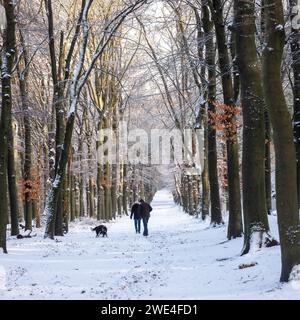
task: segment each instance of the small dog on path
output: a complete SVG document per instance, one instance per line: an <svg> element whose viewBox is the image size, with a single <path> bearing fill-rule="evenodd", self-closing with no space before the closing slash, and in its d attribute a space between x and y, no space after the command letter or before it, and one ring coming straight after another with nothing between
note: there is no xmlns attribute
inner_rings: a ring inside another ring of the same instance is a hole
<svg viewBox="0 0 300 320"><path fill-rule="evenodd" d="M96 237L99 237L102 233L102 237L106 236L107 238L107 227L103 225L100 225L96 227L91 230L96 232Z"/></svg>

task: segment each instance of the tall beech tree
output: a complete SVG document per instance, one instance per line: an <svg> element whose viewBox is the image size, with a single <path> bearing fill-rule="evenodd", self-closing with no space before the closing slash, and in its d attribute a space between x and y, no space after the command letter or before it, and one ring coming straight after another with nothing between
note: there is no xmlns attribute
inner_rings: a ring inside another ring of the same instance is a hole
<svg viewBox="0 0 300 320"><path fill-rule="evenodd" d="M226 135L227 139L226 143L227 149L228 192L229 200L229 214L228 235L228 239L236 238L241 236L243 231L242 224L241 196L240 189L239 164L239 150L237 133L236 128L236 118L234 113L230 110L234 110L234 93L230 59L227 43L224 18L223 15L223 5L221 0L212 0L210 3L210 7L215 27L216 38L218 50L219 63L221 74L224 105L229 106L227 113L230 124L229 129Z"/></svg>
<svg viewBox="0 0 300 320"><path fill-rule="evenodd" d="M265 175L265 124L264 119L265 105L263 93L261 70L260 62L257 55L257 51L255 39L255 0L235 0L234 6L235 16L235 27L237 54L237 62L239 70L241 83L241 100L243 116L243 157L242 166L243 200L244 228L245 231L243 254L248 253L252 245L260 247L264 244L268 244L271 240L268 234L269 230L266 202ZM255 179L252 178L255 171ZM253 242L258 240L258 244Z"/></svg>
<svg viewBox="0 0 300 320"><path fill-rule="evenodd" d="M297 194L297 180L296 157L295 147L293 141L293 133L290 116L284 94L281 77L281 64L285 39L283 6L281 0L265 0L264 13L266 37L266 44L263 53L263 83L265 99L267 104L273 129L273 135L275 150L276 172L276 201L278 220L278 224L281 248L281 258L282 264L281 277L281 281L288 281L291 272L294 266L300 264L300 241L299 216Z"/></svg>
<svg viewBox="0 0 300 320"><path fill-rule="evenodd" d="M211 211L211 222L213 225L222 223L222 217L219 190L218 170L217 163L217 154L216 131L210 115L215 112L216 90L216 73L215 60L216 52L213 35L213 28L214 26L210 16L209 7L205 4L202 8L202 13L203 27L206 40L205 61L207 65L208 75L208 148L208 168L209 176Z"/></svg>
<svg viewBox="0 0 300 320"><path fill-rule="evenodd" d="M29 64L29 60L28 51L25 42L24 37L21 30L19 30L19 35L20 41L22 48L22 55L21 60L17 66L22 107L24 128L24 143L25 145L23 177L24 175L24 209L25 227L28 231L32 229L33 207L33 202L31 194L32 188L32 132L31 128L32 124L30 120L29 100L28 93L28 88Z"/></svg>
<svg viewBox="0 0 300 320"><path fill-rule="evenodd" d="M0 246L3 250L4 253L7 253L6 242L6 226L8 222L8 201L7 197L8 191L8 176L7 172L8 158L9 139L11 136L11 120L12 98L11 80L12 76L12 70L14 62L16 41L15 36L15 12L14 3L10 0L3 0L3 5L5 9L6 19L6 26L3 33L3 46L1 54L1 71L2 93L2 100L0 128L0 192L1 196L0 207Z"/></svg>
<svg viewBox="0 0 300 320"><path fill-rule="evenodd" d="M298 7L298 0L289 0L290 9L291 31L290 44L291 48L292 60L293 84L293 107L294 111L293 118L293 125L294 141L296 149L297 171L297 179L298 201L298 206L300 209L300 36L299 32L300 28L294 23L297 18L297 12L293 9Z"/></svg>

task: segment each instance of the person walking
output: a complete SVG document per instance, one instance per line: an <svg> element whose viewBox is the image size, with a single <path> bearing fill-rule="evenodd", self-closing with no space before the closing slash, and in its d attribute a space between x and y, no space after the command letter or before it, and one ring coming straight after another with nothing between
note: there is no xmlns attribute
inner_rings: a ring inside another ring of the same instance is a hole
<svg viewBox="0 0 300 320"><path fill-rule="evenodd" d="M140 233L141 225L141 218L139 210L140 204L138 203L134 203L131 209L131 212L130 219L134 218L134 224L136 233Z"/></svg>
<svg viewBox="0 0 300 320"><path fill-rule="evenodd" d="M142 199L140 199L139 202L139 211L138 209L141 219L142 217L144 230L143 234L144 236L148 236L148 223L150 216L150 212L152 211L152 207Z"/></svg>

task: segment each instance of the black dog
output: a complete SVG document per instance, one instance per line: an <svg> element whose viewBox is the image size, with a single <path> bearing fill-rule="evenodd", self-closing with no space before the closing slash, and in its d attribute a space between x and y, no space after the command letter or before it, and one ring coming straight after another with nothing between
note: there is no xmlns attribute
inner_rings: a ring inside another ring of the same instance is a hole
<svg viewBox="0 0 300 320"><path fill-rule="evenodd" d="M103 238L105 235L107 238L107 227L103 225L100 225L96 227L91 230L96 232L96 237L99 237L101 233Z"/></svg>

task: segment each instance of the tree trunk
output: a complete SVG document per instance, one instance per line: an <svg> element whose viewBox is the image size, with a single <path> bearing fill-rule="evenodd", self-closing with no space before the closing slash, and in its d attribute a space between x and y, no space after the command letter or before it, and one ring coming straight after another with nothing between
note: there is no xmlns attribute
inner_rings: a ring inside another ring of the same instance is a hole
<svg viewBox="0 0 300 320"><path fill-rule="evenodd" d="M56 206L56 212L55 225L55 229L54 234L57 236L63 236L63 209L62 211L63 205L63 198L64 192L63 187L64 189L64 183L62 183L62 187L63 185L61 192L59 192L58 198L58 202Z"/></svg>
<svg viewBox="0 0 300 320"><path fill-rule="evenodd" d="M32 204L32 208L33 216L35 220L36 224L35 222L36 228L38 228L40 227L40 219L39 210L38 203L37 201L33 201Z"/></svg>
<svg viewBox="0 0 300 320"><path fill-rule="evenodd" d="M270 215L272 211L272 183L271 176L272 178L271 163L271 128L268 111L266 109L264 114L265 122L265 180L266 198L267 213Z"/></svg>
<svg viewBox="0 0 300 320"><path fill-rule="evenodd" d="M70 180L70 212L71 220L74 221L75 221L76 217L76 206L75 201L76 203L75 192L75 177L72 171L71 170L71 174L69 178Z"/></svg>
<svg viewBox="0 0 300 320"><path fill-rule="evenodd" d="M127 164L123 164L123 208L125 215L128 215L128 185L127 168Z"/></svg>
<svg viewBox="0 0 300 320"><path fill-rule="evenodd" d="M242 223L240 186L239 167L238 142L236 128L236 120L235 115L228 111L227 115L230 126L226 133L227 139L226 143L227 149L228 184L229 204L229 214L228 237L229 239L241 236L242 232ZM226 38L224 18L223 17L223 6L221 0L212 0L213 5L211 9L215 27L219 58L219 63L222 76L222 83L224 103L225 105L234 108L234 96L230 62Z"/></svg>
<svg viewBox="0 0 300 320"><path fill-rule="evenodd" d="M297 181L296 158L295 147L293 141L293 133L290 116L285 99L281 78L281 65L285 40L283 8L281 0L265 0L265 17L266 39L266 45L263 51L263 78L264 92L273 130L273 135L275 150L276 172L276 198L278 221L279 232L281 247L281 255L282 267L280 281L287 281L294 266L300 264L300 240L299 217L297 193Z"/></svg>
<svg viewBox="0 0 300 320"><path fill-rule="evenodd" d="M102 196L103 187L102 186L102 166L98 161L97 166L97 220L98 220L102 219L103 213L102 208L103 200L104 200Z"/></svg>
<svg viewBox="0 0 300 320"><path fill-rule="evenodd" d="M292 23L291 30L292 28L292 33L290 37L291 50L292 56L293 84L294 109L293 120L293 125L294 141L296 149L297 171L297 179L298 201L298 206L300 209L300 38L299 29L295 29L296 25ZM299 5L297 0L289 0L290 9ZM291 12L291 21L295 20L297 14L296 12Z"/></svg>
<svg viewBox="0 0 300 320"><path fill-rule="evenodd" d="M204 145L205 143L204 150L204 163L203 161L204 166L201 179L202 179L202 198L201 202L202 220L205 220L206 218L209 214L209 184L208 157L208 125L206 119L204 122ZM182 194L182 198L183 202L182 204L184 207L185 200L185 196L184 192L180 194ZM182 189L183 191L184 189L184 185Z"/></svg>
<svg viewBox="0 0 300 320"><path fill-rule="evenodd" d="M111 190L112 198L112 218L114 219L116 218L117 206L117 165L112 165L112 186Z"/></svg>
<svg viewBox="0 0 300 320"><path fill-rule="evenodd" d="M31 130L30 113L29 109L28 86L28 54L26 46L24 40L23 35L20 29L20 37L23 53L23 58L24 64L22 72L18 65L19 86L21 95L24 128L25 152L24 157L24 176L23 178L26 190L24 196L24 210L25 224L25 228L31 230L32 220L32 202L30 190L31 188L31 183L30 183L32 179L31 175L32 165L32 153Z"/></svg>
<svg viewBox="0 0 300 320"><path fill-rule="evenodd" d="M271 160L271 126L269 117L269 113L267 109L267 107L265 107L265 111L264 115L265 121L265 177L266 199L267 211L270 216L272 209L272 183ZM260 44L262 48L265 44L264 42L265 38L265 7L264 0L261 0L261 27Z"/></svg>
<svg viewBox="0 0 300 320"><path fill-rule="evenodd" d="M255 39L255 4L254 0L235 0L235 18L237 53L237 60L240 74L243 121L243 160L242 165L243 187L243 200L244 228L245 232L243 254L248 253L251 246L261 247L270 240L268 235L269 229L266 204L265 175L265 127L264 118L265 104L263 94L260 63L257 55Z"/></svg>
<svg viewBox="0 0 300 320"><path fill-rule="evenodd" d="M3 44L1 62L2 97L1 119L0 124L0 192L1 196L0 207L0 246L3 250L4 253L7 253L6 240L6 229L8 217L8 210L7 191L8 193L7 174L8 148L10 124L9 120L11 116L12 102L11 80L11 76L15 53L15 24L14 3L10 0L3 0L3 5L5 9L7 24L3 36Z"/></svg>
<svg viewBox="0 0 300 320"><path fill-rule="evenodd" d="M63 182L64 185L63 190L63 198L62 205L63 215L63 219L65 223L65 232L68 232L68 225L70 218L70 198L69 181L68 174L67 174ZM69 173L69 169L68 167L68 171Z"/></svg>
<svg viewBox="0 0 300 320"><path fill-rule="evenodd" d="M92 218L94 217L94 192L93 183L93 179L90 175L88 183L88 190L89 190L88 194L89 210L89 217Z"/></svg>
<svg viewBox="0 0 300 320"><path fill-rule="evenodd" d="M45 232L45 237L54 238L55 224L57 208L57 204L59 199L59 195L62 189L63 181L65 177L65 172L71 145L71 141L73 130L75 118L75 112L69 115L67 123L63 149L59 162L58 169L55 180L53 182L48 194L48 199L46 202L45 212L46 212L48 219Z"/></svg>
<svg viewBox="0 0 300 320"><path fill-rule="evenodd" d="M203 6L202 10L203 12L203 26L205 34L206 42L206 55L205 60L207 65L208 73L208 119L208 158L209 180L210 189L211 217L211 225L217 225L223 223L222 217L220 200L219 189L219 185L217 163L217 154L216 135L216 131L211 120L211 113L215 113L216 85L215 53L215 48L212 34L213 28L213 23L210 19L209 14L209 9L207 6Z"/></svg>
<svg viewBox="0 0 300 320"><path fill-rule="evenodd" d="M15 132L13 120L11 114L8 121L9 123L8 156L7 171L8 169L8 182L10 210L11 224L11 235L19 235L19 226L18 222L19 210L18 201L19 201L18 197L17 182L17 175L15 165L16 161L15 156ZM30 224L30 231L31 229L31 222Z"/></svg>
<svg viewBox="0 0 300 320"><path fill-rule="evenodd" d="M74 192L74 211L75 217L77 220L80 216L79 209L79 197L78 178L76 174L74 173L73 172L73 176Z"/></svg>
<svg viewBox="0 0 300 320"><path fill-rule="evenodd" d="M192 177L191 175L187 175L187 181L188 197L188 214L192 215L194 214L193 209L193 199L192 184L193 182Z"/></svg>

